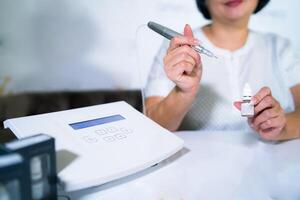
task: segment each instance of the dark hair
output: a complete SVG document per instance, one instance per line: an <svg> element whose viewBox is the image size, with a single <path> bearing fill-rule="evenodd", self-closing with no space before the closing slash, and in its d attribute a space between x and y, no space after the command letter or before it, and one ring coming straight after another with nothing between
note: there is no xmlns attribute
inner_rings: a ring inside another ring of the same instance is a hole
<svg viewBox="0 0 300 200"><path fill-rule="evenodd" d="M211 15L210 14L205 1L207 0L196 0L196 2L198 9L206 19L211 19ZM260 11L262 9L268 4L270 0L258 0L258 4L255 10L254 9L254 13L256 13Z"/></svg>

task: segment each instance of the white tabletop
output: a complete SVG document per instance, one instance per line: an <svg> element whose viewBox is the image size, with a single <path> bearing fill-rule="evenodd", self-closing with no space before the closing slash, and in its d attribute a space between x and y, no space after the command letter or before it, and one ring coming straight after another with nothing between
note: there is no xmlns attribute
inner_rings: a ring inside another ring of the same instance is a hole
<svg viewBox="0 0 300 200"><path fill-rule="evenodd" d="M158 165L137 174L101 186L79 191L73 192L67 195L74 199L95 200L93 199L110 200L142 200L203 200L246 199L253 200L284 199L289 200L296 199L300 199L300 140L296 140L279 143L266 142L261 140L253 133L231 132L211 132L195 131L189 132L188 131L175 133L185 141L185 148L172 157L163 162Z"/></svg>

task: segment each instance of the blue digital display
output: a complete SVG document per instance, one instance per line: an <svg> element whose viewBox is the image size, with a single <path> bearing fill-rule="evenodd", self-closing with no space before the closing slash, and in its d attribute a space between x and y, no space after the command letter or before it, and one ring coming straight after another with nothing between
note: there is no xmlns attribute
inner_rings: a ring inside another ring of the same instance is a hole
<svg viewBox="0 0 300 200"><path fill-rule="evenodd" d="M113 116L109 116L101 118L94 119L80 122L78 122L70 124L69 125L75 130L87 128L99 125L113 122L125 119L123 116L119 115L111 115Z"/></svg>

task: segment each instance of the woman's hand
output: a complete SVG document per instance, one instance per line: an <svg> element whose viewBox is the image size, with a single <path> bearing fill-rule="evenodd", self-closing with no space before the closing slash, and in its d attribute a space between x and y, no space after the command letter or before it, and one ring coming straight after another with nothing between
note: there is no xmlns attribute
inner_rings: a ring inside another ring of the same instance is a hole
<svg viewBox="0 0 300 200"><path fill-rule="evenodd" d="M184 29L184 36L175 37L171 40L170 45L164 58L164 68L167 76L171 80L176 84L177 89L187 95L194 96L196 95L199 87L199 82L201 78L202 70L202 66L200 56L196 51L191 48L191 45L195 45L199 44L199 41L193 37L193 34L190 26L186 25Z"/></svg>
<svg viewBox="0 0 300 200"><path fill-rule="evenodd" d="M164 58L164 70L169 79L175 83L176 85L166 97L153 96L146 99L146 112L149 117L164 127L171 131L176 131L180 125L184 117L191 107L198 91L202 72L202 66L199 54L190 47L193 45L197 45L199 41L194 38L190 25L186 25L184 29L184 36L179 37L175 37L171 40L170 45Z"/></svg>
<svg viewBox="0 0 300 200"><path fill-rule="evenodd" d="M278 140L282 138L282 134L284 134L286 125L286 117L285 113L280 104L272 95L271 90L267 87L263 87L256 95L252 97L252 102L254 105L254 116L248 118L248 122L252 129L256 131L263 138L267 140ZM239 110L241 102L235 102L234 104Z"/></svg>

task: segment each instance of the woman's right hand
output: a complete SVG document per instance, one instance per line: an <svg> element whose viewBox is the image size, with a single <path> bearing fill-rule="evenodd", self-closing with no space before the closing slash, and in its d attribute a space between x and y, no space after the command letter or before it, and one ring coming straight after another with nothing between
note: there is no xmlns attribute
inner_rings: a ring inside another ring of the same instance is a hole
<svg viewBox="0 0 300 200"><path fill-rule="evenodd" d="M195 97L199 88L199 83L201 79L202 71L202 65L200 56L195 50L191 48L191 45L195 45L199 44L199 41L193 37L193 33L191 27L187 24L184 29L184 36L175 37L171 40L170 45L164 58L164 68L167 75L169 79L175 83L178 90L186 95Z"/></svg>

